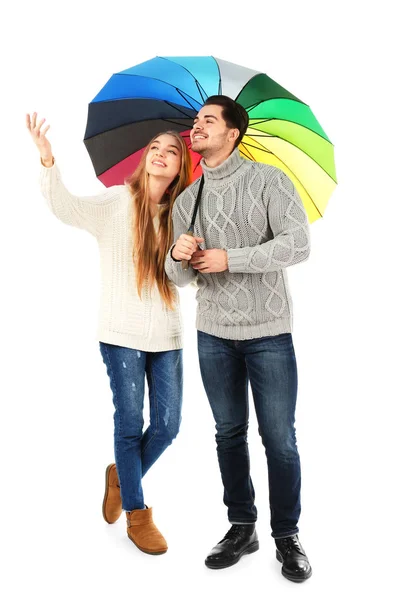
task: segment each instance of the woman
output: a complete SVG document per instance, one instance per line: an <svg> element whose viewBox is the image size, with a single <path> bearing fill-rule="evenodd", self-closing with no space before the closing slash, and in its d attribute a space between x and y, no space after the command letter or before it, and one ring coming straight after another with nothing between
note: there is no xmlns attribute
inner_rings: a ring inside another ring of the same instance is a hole
<svg viewBox="0 0 400 600"><path fill-rule="evenodd" d="M109 375L114 405L114 443L116 464L109 465L106 472L106 489L103 504L103 516L108 523L114 523L124 509L127 514L128 536L140 550L152 554L166 553L167 543L152 521L152 510L144 504L141 479L178 433L181 416L182 390L182 336L178 293L164 272L165 257L173 241L171 212L176 197L189 185L191 176L191 158L185 142L176 132L170 131L157 135L147 146L137 169L123 185L112 187L98 196L79 198L69 193L64 186L47 137L48 126L34 114L27 116L27 126L41 157L41 188L53 213L64 223L85 229L95 236L99 245L102 276L102 292L98 333L101 353ZM150 404L150 425L143 434L143 408L145 375L148 383Z"/></svg>

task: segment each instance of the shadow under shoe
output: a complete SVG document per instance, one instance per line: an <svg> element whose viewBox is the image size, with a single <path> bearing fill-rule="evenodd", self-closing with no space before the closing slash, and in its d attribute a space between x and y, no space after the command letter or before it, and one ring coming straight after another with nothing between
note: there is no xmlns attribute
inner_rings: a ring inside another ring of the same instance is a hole
<svg viewBox="0 0 400 600"><path fill-rule="evenodd" d="M116 522L122 513L122 502L120 492L120 488L118 476L115 463L111 463L106 469L105 484L105 491L102 509L103 517L107 523L112 524Z"/></svg>
<svg viewBox="0 0 400 600"><path fill-rule="evenodd" d="M127 519L127 533L130 540L136 545L139 550L148 554L158 555L165 553L168 549L167 543L165 539L159 531L153 521L152 512L152 508L146 508L144 509L137 509L126 513Z"/></svg>
<svg viewBox="0 0 400 600"><path fill-rule="evenodd" d="M253 524L237 525L233 525L222 540L211 550L205 561L207 567L213 569L217 569L229 567L237 563L243 555L253 553L259 549L259 543L254 522Z"/></svg>
<svg viewBox="0 0 400 600"><path fill-rule="evenodd" d="M297 534L285 538L275 539L276 548L276 557L278 561L282 563L282 569L281 571L283 576L293 582L302 582L312 576L312 569L306 554L299 541Z"/></svg>

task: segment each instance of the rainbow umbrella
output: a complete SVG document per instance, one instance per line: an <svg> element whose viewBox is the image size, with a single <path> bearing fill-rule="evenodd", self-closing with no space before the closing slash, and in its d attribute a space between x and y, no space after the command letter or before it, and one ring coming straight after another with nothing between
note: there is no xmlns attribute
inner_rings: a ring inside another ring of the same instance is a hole
<svg viewBox="0 0 400 600"><path fill-rule="evenodd" d="M323 215L329 199L337 183L334 160L333 145L308 106L265 74L211 56L203 57L157 57L113 75L89 105L87 125L84 140L97 176L107 187L123 183L124 179L134 171L149 140L158 133L167 129L178 130L190 148L189 134L195 116L208 97L217 94L224 94L234 99L246 109L249 115L249 127L239 147L242 157L278 167L290 177L302 198L310 223ZM200 156L191 150L193 162L193 180L201 174Z"/></svg>

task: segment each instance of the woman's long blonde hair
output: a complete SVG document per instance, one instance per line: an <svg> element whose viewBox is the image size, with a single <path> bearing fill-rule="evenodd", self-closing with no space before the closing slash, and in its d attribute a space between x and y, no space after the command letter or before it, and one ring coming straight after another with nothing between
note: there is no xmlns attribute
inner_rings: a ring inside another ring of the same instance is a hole
<svg viewBox="0 0 400 600"><path fill-rule="evenodd" d="M150 287L156 283L161 296L168 308L173 309L175 297L174 290L167 277L164 268L167 253L173 242L172 208L177 197L191 182L192 176L192 168L191 157L187 145L181 136L176 131L165 131L153 137L145 149L137 169L125 182L130 190L133 200L133 258L136 271L137 288L140 299L143 286L147 283ZM161 135L169 134L174 137L181 151L181 166L178 174L169 186L161 200L162 207L159 208L159 233L157 238L153 223L151 209L148 179L146 168L146 157L153 142Z"/></svg>

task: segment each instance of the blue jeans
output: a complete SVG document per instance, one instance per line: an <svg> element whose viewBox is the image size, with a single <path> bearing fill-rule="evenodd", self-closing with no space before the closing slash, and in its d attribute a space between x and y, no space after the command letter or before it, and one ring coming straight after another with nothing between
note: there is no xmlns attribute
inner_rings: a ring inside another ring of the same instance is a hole
<svg viewBox="0 0 400 600"><path fill-rule="evenodd" d="M242 341L226 340L198 331L198 347L201 375L216 424L216 437L218 458L224 489L224 502L228 509L228 518L231 523L245 524L256 522L257 512L254 502L255 495L250 473L250 466L247 439L249 409L248 402L248 382L250 381L258 423L258 428L267 456L272 537L278 538L293 535L299 531L297 525L300 514L300 489L301 479L299 455L297 449L294 423L297 392L297 368L291 333Z"/></svg>
<svg viewBox="0 0 400 600"><path fill-rule="evenodd" d="M182 350L175 350L160 352L145 352L100 342L100 349L109 376L115 409L114 418L114 440L115 460L120 484L123 510L128 511L145 508L141 479L178 434L181 420L182 394ZM143 411L145 384L145 375L148 383L150 407L150 425L143 434Z"/></svg>

